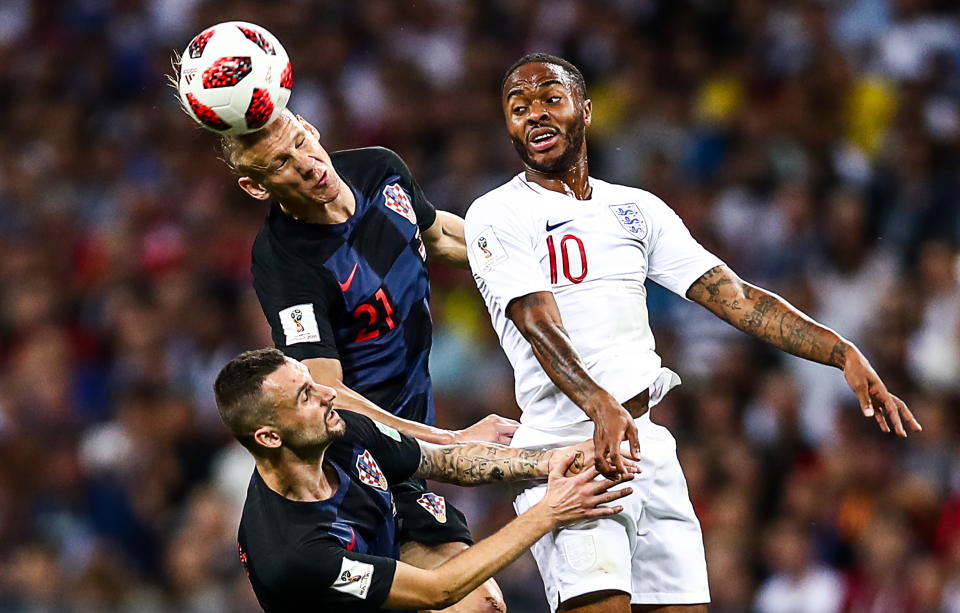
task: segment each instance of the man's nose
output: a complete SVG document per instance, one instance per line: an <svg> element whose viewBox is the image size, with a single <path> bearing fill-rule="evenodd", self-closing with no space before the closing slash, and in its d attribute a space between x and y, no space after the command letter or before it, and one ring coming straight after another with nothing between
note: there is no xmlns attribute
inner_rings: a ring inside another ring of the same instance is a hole
<svg viewBox="0 0 960 613"><path fill-rule="evenodd" d="M337 392L334 388L326 386L320 385L320 391L322 402L326 404L332 403L332 402L337 396Z"/></svg>
<svg viewBox="0 0 960 613"><path fill-rule="evenodd" d="M537 123L545 120L549 118L549 116L545 105L539 102L533 102L530 107L530 111L527 118L528 123Z"/></svg>

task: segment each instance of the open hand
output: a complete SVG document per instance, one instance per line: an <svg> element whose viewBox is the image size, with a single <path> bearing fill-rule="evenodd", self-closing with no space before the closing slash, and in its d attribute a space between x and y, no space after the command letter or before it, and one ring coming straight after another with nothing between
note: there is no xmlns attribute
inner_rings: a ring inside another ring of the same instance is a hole
<svg viewBox="0 0 960 613"><path fill-rule="evenodd" d="M455 443L472 442L483 442L509 445L515 432L520 425L517 421L494 414L490 414L471 426L467 428L453 433Z"/></svg>
<svg viewBox="0 0 960 613"><path fill-rule="evenodd" d="M858 398L864 416L874 418L883 432L889 433L892 429L899 437L907 437L907 432L904 426L915 432L921 431L922 427L902 400L888 391L885 385L860 351L851 346L844 363L843 374L848 384Z"/></svg>

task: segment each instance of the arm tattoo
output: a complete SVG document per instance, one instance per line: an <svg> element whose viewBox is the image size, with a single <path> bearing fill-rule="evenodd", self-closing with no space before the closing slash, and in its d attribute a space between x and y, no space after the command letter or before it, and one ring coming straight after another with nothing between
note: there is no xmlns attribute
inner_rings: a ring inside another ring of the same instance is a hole
<svg viewBox="0 0 960 613"><path fill-rule="evenodd" d="M480 443L466 443L444 446L439 446L421 442L421 460L416 475L421 478L437 480L464 486L471 486L498 481L513 481L546 477L550 450L536 450L516 449L494 444Z"/></svg>
<svg viewBox="0 0 960 613"><path fill-rule="evenodd" d="M688 298L701 304L715 314L740 330L796 356L843 368L848 343L833 331L817 323L778 296L744 282L726 267L719 266L710 270L691 286L687 293Z"/></svg>

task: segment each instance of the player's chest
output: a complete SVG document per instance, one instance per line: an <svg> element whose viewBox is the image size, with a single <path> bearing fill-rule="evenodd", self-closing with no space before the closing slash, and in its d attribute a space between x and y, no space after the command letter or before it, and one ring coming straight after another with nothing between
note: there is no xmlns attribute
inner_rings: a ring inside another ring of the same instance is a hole
<svg viewBox="0 0 960 613"><path fill-rule="evenodd" d="M535 244L534 249L544 275L551 285L561 287L606 278L645 278L647 267L649 222L637 203L608 201L601 203L572 203L543 209L536 218Z"/></svg>

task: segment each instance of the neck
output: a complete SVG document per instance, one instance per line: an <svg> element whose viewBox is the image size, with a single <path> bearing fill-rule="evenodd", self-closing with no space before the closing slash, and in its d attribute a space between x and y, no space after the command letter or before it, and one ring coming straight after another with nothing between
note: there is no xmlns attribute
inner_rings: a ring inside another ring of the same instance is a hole
<svg viewBox="0 0 960 613"><path fill-rule="evenodd" d="M324 452L315 457L302 458L283 447L275 458L256 458L257 470L268 487L289 500L311 502L327 500L335 494L340 484L336 471L330 463L324 461Z"/></svg>
<svg viewBox="0 0 960 613"><path fill-rule="evenodd" d="M337 195L334 199L327 202L319 202L307 199L299 200L289 199L279 203L284 213L298 220L309 223L324 224L333 224L344 223L352 217L356 209L356 200L352 190L338 175L334 175L335 180L339 183L339 190Z"/></svg>
<svg viewBox="0 0 960 613"><path fill-rule="evenodd" d="M525 173L527 180L535 183L549 190L569 195L579 200L591 198L592 192L588 179L589 175L587 158L584 143L584 149L572 167L559 172L544 172L526 166Z"/></svg>

